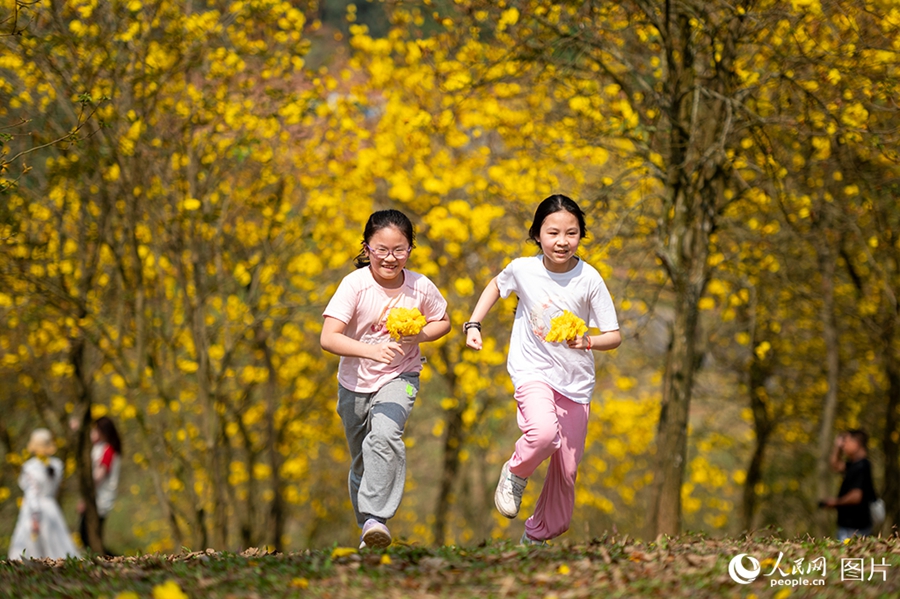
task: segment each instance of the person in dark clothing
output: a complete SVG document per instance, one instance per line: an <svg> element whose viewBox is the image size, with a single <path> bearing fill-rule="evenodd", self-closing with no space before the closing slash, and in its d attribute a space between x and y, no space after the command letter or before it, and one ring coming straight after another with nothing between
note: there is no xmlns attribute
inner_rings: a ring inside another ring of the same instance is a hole
<svg viewBox="0 0 900 599"><path fill-rule="evenodd" d="M830 460L832 468L843 475L838 497L826 499L821 502L822 506L837 508L837 539L843 541L853 536L870 536L872 529L870 505L876 498L873 483L871 465L868 459L867 448L868 434L859 428L840 434L836 439Z"/></svg>

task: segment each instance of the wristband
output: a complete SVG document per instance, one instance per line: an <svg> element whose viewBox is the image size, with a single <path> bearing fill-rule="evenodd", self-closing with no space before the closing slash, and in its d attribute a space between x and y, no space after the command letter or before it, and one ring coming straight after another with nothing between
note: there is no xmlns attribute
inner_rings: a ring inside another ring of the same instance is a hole
<svg viewBox="0 0 900 599"><path fill-rule="evenodd" d="M481 331L481 322L475 321L468 321L463 324L464 333L467 333L469 329L474 328Z"/></svg>
<svg viewBox="0 0 900 599"><path fill-rule="evenodd" d="M586 339L587 344L586 351L590 351L592 348L592 341L590 336L588 335L587 334Z"/></svg>

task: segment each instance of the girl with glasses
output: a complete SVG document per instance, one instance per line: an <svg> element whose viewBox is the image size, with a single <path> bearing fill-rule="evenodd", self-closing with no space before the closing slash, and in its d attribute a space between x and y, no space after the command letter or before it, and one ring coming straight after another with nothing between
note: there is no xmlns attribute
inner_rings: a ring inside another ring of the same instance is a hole
<svg viewBox="0 0 900 599"><path fill-rule="evenodd" d="M427 277L404 268L414 245L414 229L407 216L396 210L382 210L371 214L364 229L362 248L356 259L356 270L342 280L326 308L320 342L323 349L341 357L338 370L338 412L343 422L352 460L348 483L350 495L357 522L361 529L360 548L384 548L393 541L385 522L395 515L403 494L406 470L405 447L402 434L419 389L419 375L424 361L418 344L434 341L447 334L450 328L446 299ZM418 309L426 322L419 333L393 339L387 329L387 322L393 308Z"/></svg>

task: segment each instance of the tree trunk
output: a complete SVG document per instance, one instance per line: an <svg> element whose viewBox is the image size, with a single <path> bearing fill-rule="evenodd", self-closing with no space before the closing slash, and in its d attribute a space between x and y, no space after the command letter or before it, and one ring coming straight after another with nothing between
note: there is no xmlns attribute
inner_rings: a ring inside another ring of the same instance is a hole
<svg viewBox="0 0 900 599"><path fill-rule="evenodd" d="M223 474L220 444L221 418L217 408L217 399L211 387L209 371L209 357L202 309L195 306L192 310L195 349L199 366L197 371L198 389L198 397L204 407L206 464L210 481L211 505L211 521L210 540L214 548L222 550L227 549L228 535L228 526L227 503L225 496L226 479ZM196 268L200 268L199 263Z"/></svg>
<svg viewBox="0 0 900 599"><path fill-rule="evenodd" d="M769 373L754 352L750 367L748 382L751 408L753 416L756 440L752 456L747 471L743 489L742 522L743 531L748 532L754 529L753 522L756 510L757 500L756 487L762 479L762 474L766 448L774 428L774 419L769 415L764 385Z"/></svg>
<svg viewBox="0 0 900 599"><path fill-rule="evenodd" d="M771 430L757 425L756 434L756 442L750 462L748 466L743 491L742 520L742 530L747 533L754 529L754 518L756 511L757 500L756 487L762 479L762 472L766 449Z"/></svg>
<svg viewBox="0 0 900 599"><path fill-rule="evenodd" d="M839 367L838 329L835 315L834 296L835 260L831 252L821 246L818 253L819 259L819 269L822 279L822 295L821 316L826 354L826 368L827 390L823 402L817 449L816 481L818 498L834 496L830 463L830 455L833 447L834 425L836 417L838 395ZM817 514L816 525L818 536L826 536L833 530L833 512L821 510Z"/></svg>
<svg viewBox="0 0 900 599"><path fill-rule="evenodd" d="M171 499L165 491L165 485L158 469L153 463L147 468L162 514L163 520L167 523L174 542L175 547L183 547L185 543L185 534L179 521L178 515ZM142 412L138 412L136 419L139 429L144 449L147 455L152 456L156 453L152 440L154 435L147 426L146 418Z"/></svg>
<svg viewBox="0 0 900 599"><path fill-rule="evenodd" d="M883 492L879 495L885 500L886 518L882 530L890 532L892 528L900 523L900 370L892 348L892 332L884 331L882 347L883 355L882 359L884 371L888 382L886 415L882 441L884 462Z"/></svg>
<svg viewBox="0 0 900 599"><path fill-rule="evenodd" d="M184 246L189 248L188 256L182 258L179 268L182 281L186 290L191 283L194 288L194 295L186 294L185 301L192 334L196 363L197 398L203 407L204 462L209 480L208 489L208 505L197 505L198 523L210 519L209 541L215 549L227 549L229 526L226 492L227 478L223 472L223 460L221 455L222 429L222 418L218 405L219 401L214 386L210 370L209 339L205 321L206 313L207 283L205 272L208 248L201 244L193 244L193 239L201 237L193 227L189 226L176 233L176 245L180 254L184 254ZM202 534L201 541L206 541L207 530L197 531Z"/></svg>
<svg viewBox="0 0 900 599"><path fill-rule="evenodd" d="M282 457L278 449L280 442L279 430L275 422L278 405L279 389L277 383L277 372L273 360L272 352L260 322L256 332L257 346L262 350L268 374L268 379L265 386L266 392L266 432L268 439L267 447L269 464L271 471L271 490L273 494L272 501L269 508L270 538L269 542L274 551L283 551L282 543L285 523L285 512L281 474Z"/></svg>
<svg viewBox="0 0 900 599"><path fill-rule="evenodd" d="M82 337L71 340L70 362L74 366L76 382L75 414L80 414L80 425L78 429L76 444L77 457L76 468L81 498L84 505L83 515L88 545L93 552L99 555L105 555L101 534L100 521L96 503L96 489L94 484L91 454L90 430L93 424L91 413L93 401L91 380L85 364L85 343Z"/></svg>
<svg viewBox="0 0 900 599"><path fill-rule="evenodd" d="M675 313L663 379L662 402L657 434L652 507L652 537L660 534L677 535L681 527L681 488L687 460L687 431L695 370L697 365L696 338L699 320L698 304L708 280L709 270L707 262L711 234L715 225L717 203L722 185L718 153L706 149L718 143L717 134L720 123L719 108L707 106L698 86L691 18L686 14L667 13L664 33L668 70L665 93L669 101L666 111L671 127L666 138L666 194L661 211L657 255L666 271L674 293L673 306Z"/></svg>
<svg viewBox="0 0 900 599"><path fill-rule="evenodd" d="M448 411L446 416L442 468L435 510L435 519L432 531L435 545L444 545L451 507L451 498L453 487L459 472L460 456L464 435L463 413L467 405L468 399L460 399L458 405L453 409ZM456 376L448 371L449 386L453 391L454 396L458 398L465 398L465 395L457 390ZM444 363L451 363L448 355L444 355ZM446 348L442 346L441 351L446 354Z"/></svg>
<svg viewBox="0 0 900 599"><path fill-rule="evenodd" d="M451 504L451 497L456 479L458 475L460 461L459 456L463 438L463 425L462 414L465 409L464 403L447 413L446 426L444 441L442 470L435 513L435 522L433 528L434 543L442 546L445 542Z"/></svg>
<svg viewBox="0 0 900 599"><path fill-rule="evenodd" d="M654 475L654 502L653 537L660 534L677 535L681 527L681 488L686 465L687 441L687 430L695 364L695 340L698 312L695 298L692 302L686 289L679 293L676 317L672 330L672 337L667 357L666 369L663 384L663 395L658 427L656 446L656 461Z"/></svg>
<svg viewBox="0 0 900 599"><path fill-rule="evenodd" d="M750 347L746 381L750 406L754 424L755 443L750 461L747 468L743 486L742 505L742 530L746 533L753 531L758 501L756 488L762 480L766 451L769 440L773 433L778 419L777 415L770 412L770 405L766 386L777 360L771 351L762 356L754 350L764 341L765 332L768 328L766 323L760 325L758 318L761 311L758 302L761 295L769 295L764 288L754 290L748 315L749 319Z"/></svg>

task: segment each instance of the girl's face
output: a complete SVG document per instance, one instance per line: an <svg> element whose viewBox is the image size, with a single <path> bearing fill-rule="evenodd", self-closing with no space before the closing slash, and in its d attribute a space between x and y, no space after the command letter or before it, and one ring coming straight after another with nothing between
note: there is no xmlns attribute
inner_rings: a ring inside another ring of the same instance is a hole
<svg viewBox="0 0 900 599"><path fill-rule="evenodd" d="M409 240L400 230L392 226L377 230L366 243L366 252L370 262L371 271L376 281L382 286L388 288L399 288L403 282L402 272L407 262L411 248Z"/></svg>
<svg viewBox="0 0 900 599"><path fill-rule="evenodd" d="M90 439L93 444L95 444L101 441L101 436L99 431L97 427L92 427L90 430Z"/></svg>
<svg viewBox="0 0 900 599"><path fill-rule="evenodd" d="M577 262L575 255L581 239L580 227L577 217L568 211L560 210L546 216L540 227L540 234L537 240L544 255L543 260L544 265L549 271L561 273L571 270Z"/></svg>

